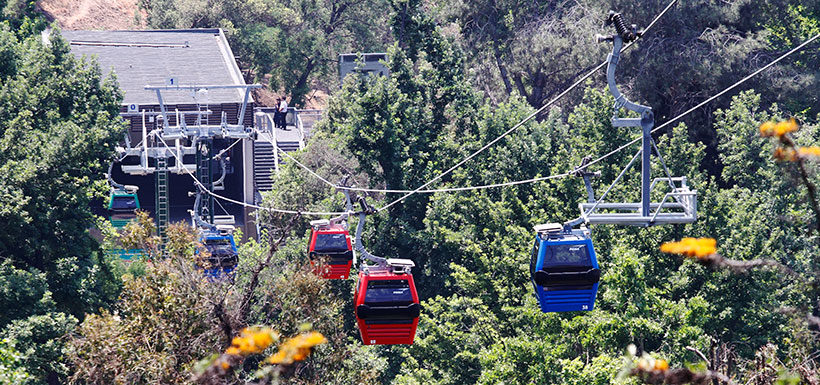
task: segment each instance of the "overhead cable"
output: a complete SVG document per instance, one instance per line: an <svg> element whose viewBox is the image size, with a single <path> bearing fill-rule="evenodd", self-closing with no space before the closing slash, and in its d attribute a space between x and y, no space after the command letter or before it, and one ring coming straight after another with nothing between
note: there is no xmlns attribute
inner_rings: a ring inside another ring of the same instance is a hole
<svg viewBox="0 0 820 385"><path fill-rule="evenodd" d="M605 66L605 62L580 79L563 92L523 120L501 135L464 159L446 171L414 190L398 190L359 188L340 186L332 183L322 177L280 148L270 138L269 140L277 151L281 152L299 166L333 188L355 191L387 193L406 193L405 195L376 210L379 211L385 210L412 195L418 193L429 193L467 191L531 183L570 176L574 173L569 172L517 181L476 186L435 189L423 189L427 186L456 169L518 128L570 91L588 77ZM654 133L668 126L730 91L791 55L801 50L807 45L820 38L820 32L761 68L693 107L654 128L651 132ZM241 202L210 192L213 197L245 206L262 210L291 214L318 215L341 215L345 212L307 212L295 210L284 210L264 207ZM609 157L638 142L642 138L638 137L572 171L580 171ZM647 29L653 25L677 0L673 0L652 22ZM190 171L185 171L201 186L203 185ZM622 51L631 46L633 42L624 47Z"/></svg>
<svg viewBox="0 0 820 385"><path fill-rule="evenodd" d="M566 173L511 182L474 186L434 189L423 189L451 172L516 130L535 117L597 72L607 65L607 61L604 61L576 81L566 89L518 123L458 163L421 186L415 190L361 188L341 186L332 183L298 161L285 151L278 147L270 137L268 140L276 150L281 152L310 174L336 189L365 192L388 193L404 193L405 195L383 207L376 210L382 211L416 193L433 193L467 191L501 187L537 182L569 176L572 173ZM644 34L655 25L660 18L678 1L672 0L652 21L644 30ZM633 46L637 41L632 41L624 46L621 50L621 53Z"/></svg>
<svg viewBox="0 0 820 385"><path fill-rule="evenodd" d="M654 128L651 132L654 133L668 126L694 111L700 108L742 84L794 53L799 51L807 45L820 37L820 32L801 44L787 52L771 62L716 94L673 118ZM588 167L603 160L608 157L624 149L641 140L640 136L631 141L590 162L583 166L578 168L580 171Z"/></svg>
<svg viewBox="0 0 820 385"><path fill-rule="evenodd" d="M607 61L604 61L554 98L532 113L520 122L509 129L505 132L442 173L412 191L384 206L376 210L382 211L400 202L445 176L471 159L496 143L535 117L545 109L553 104L607 64ZM653 20L644 31L644 35L678 0L672 0ZM632 46L635 40L622 48L621 52Z"/></svg>

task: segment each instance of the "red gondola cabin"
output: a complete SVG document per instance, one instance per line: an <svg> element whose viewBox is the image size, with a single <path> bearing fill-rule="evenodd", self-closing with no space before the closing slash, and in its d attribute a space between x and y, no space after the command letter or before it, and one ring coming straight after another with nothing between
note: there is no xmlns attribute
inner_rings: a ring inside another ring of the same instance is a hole
<svg viewBox="0 0 820 385"><path fill-rule="evenodd" d="M308 247L308 253L314 272L319 276L326 279L348 279L351 268L353 257L353 253L351 241L348 230L339 224L331 224L328 220L311 221L312 231Z"/></svg>
<svg viewBox="0 0 820 385"><path fill-rule="evenodd" d="M409 267L397 269L393 267L370 267L365 271L359 273L359 280L355 296L356 304L355 312L362 340L364 345L413 344L420 313L419 301L412 274L409 273Z"/></svg>

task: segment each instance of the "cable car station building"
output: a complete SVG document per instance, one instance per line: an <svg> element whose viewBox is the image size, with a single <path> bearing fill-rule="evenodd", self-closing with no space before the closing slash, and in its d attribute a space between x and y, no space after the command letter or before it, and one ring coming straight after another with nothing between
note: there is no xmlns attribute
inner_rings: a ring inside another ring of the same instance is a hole
<svg viewBox="0 0 820 385"><path fill-rule="evenodd" d="M158 221L160 229L171 222L192 220L189 210L194 208L197 185L192 177L194 175L215 193L240 202L253 203L255 194L253 159L254 155L253 135L254 119L253 101L249 90L254 87L246 84L222 29L192 29L187 30L107 31L63 31L62 35L69 42L72 53L78 56L95 57L105 75L108 71L115 73L123 94L121 115L127 123L128 131L118 152L122 155L112 168L111 178L119 184L138 186L139 203ZM225 202L216 202L207 194L202 195L208 202L203 205L203 215L209 215L212 223L215 215L242 227L252 221L242 205ZM246 226L246 234L253 234L252 226Z"/></svg>

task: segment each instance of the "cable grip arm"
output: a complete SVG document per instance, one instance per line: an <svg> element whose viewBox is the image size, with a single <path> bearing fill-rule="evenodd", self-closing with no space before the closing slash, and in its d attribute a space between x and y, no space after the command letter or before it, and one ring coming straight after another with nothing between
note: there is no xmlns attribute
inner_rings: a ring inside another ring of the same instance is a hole
<svg viewBox="0 0 820 385"><path fill-rule="evenodd" d="M614 25L617 34L609 36L597 36L598 42L612 41L613 48L607 59L607 81L609 90L615 99L613 116L612 121L614 126L639 126L640 128L642 121L645 125L647 120L654 121L651 107L646 106L631 102L618 89L615 77L616 73L616 68L620 58L620 54L624 43L632 42L642 35L635 25L627 26L622 17L621 14L610 11L607 21L607 25ZM618 117L618 109L622 108L642 114L640 119L626 119Z"/></svg>
<svg viewBox="0 0 820 385"><path fill-rule="evenodd" d="M361 236L366 219L366 215L375 214L376 211L366 203L365 198L360 196L358 202L362 208L357 214L359 218L356 231L354 248L362 255L362 257L372 262L381 267L385 267L388 266L387 259L382 257L375 256L369 253L364 247L361 238Z"/></svg>

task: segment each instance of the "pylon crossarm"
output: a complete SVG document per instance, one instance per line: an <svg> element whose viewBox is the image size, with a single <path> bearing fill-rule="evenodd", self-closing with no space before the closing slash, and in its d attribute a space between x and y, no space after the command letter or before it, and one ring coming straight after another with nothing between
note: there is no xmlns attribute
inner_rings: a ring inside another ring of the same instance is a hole
<svg viewBox="0 0 820 385"><path fill-rule="evenodd" d="M251 90L263 87L258 84L242 85L196 85L144 86L145 90L155 92L159 105L161 121L161 134L164 139L174 139L198 136L203 137L215 137L219 136L238 139L243 138L251 137L251 128L245 127L244 122ZM236 124L228 124L225 111L222 112L220 125L207 125L208 118L203 121L202 116L211 114L210 110L202 111L199 106L196 111L175 111L174 115L176 120L175 124L171 125L169 121L171 117L163 97L163 91L168 92L191 91L197 92L211 89L239 89L243 99L238 111ZM185 119L185 115L197 115L195 126L188 126Z"/></svg>

